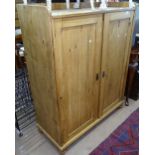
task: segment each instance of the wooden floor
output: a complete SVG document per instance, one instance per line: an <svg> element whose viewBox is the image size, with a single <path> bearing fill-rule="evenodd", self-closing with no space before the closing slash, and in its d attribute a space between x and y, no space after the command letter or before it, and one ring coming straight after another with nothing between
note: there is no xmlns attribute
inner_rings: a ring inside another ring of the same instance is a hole
<svg viewBox="0 0 155 155"><path fill-rule="evenodd" d="M139 107L139 101L137 101L129 100L130 104L128 107L124 106L122 108L118 109L103 121L89 132L68 148L65 155L87 155L105 139L128 117L131 113ZM59 153L57 149L52 144L44 135L40 133L36 127L36 123L35 122L23 130L23 137L19 138L16 133L16 155L59 155Z"/></svg>

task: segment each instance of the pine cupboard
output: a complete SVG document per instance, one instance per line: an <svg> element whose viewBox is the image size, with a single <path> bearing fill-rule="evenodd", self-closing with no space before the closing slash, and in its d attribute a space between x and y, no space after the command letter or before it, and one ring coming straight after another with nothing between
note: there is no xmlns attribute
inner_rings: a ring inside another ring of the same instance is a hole
<svg viewBox="0 0 155 155"><path fill-rule="evenodd" d="M35 104L37 121L37 127L61 150L63 150L94 126L123 103L124 99L124 91L129 57L134 15L134 9L126 8L119 8L103 10L94 10L88 9L85 11L78 10L72 11L47 11L46 7L42 5L18 5L17 7L22 31L25 49L28 71L33 99Z"/></svg>

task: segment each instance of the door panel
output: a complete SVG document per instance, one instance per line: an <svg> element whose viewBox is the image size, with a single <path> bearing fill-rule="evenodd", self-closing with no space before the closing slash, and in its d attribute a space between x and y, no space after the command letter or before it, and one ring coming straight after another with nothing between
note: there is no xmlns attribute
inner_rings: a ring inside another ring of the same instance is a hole
<svg viewBox="0 0 155 155"><path fill-rule="evenodd" d="M126 58L128 54L128 47L130 35L129 31L130 31L131 16L131 12L123 12L119 13L113 13L105 14L104 22L104 26L103 35L104 33L103 41L102 62L101 69L103 77L102 76L101 85L100 106L100 113L101 115L106 112L111 105L114 104L114 105L121 101L123 96L122 91L122 83L124 76L125 72L126 64L127 63Z"/></svg>
<svg viewBox="0 0 155 155"><path fill-rule="evenodd" d="M56 60L56 71L58 82L57 81L58 89L59 103L63 108L62 115L64 116L62 119L62 124L64 139L64 141L71 138L93 122L96 119L99 100L99 81L96 80L96 73L99 73L100 69L101 40L102 30L102 15L98 16L92 16L71 18L62 20L61 29L60 33L56 34L57 38L56 37L57 42L55 48L58 48L58 39L61 39L61 45L59 45L59 49L57 49L55 54ZM58 25L56 23L55 27L58 29Z"/></svg>

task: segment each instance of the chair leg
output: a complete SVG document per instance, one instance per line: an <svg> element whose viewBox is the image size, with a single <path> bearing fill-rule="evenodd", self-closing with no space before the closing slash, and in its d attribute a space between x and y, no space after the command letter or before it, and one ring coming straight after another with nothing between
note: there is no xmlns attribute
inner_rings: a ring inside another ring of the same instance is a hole
<svg viewBox="0 0 155 155"><path fill-rule="evenodd" d="M18 132L19 137L23 136L23 134L20 129L17 118L16 113L15 114L15 125Z"/></svg>
<svg viewBox="0 0 155 155"><path fill-rule="evenodd" d="M129 103L128 98L126 98L125 103L126 106L129 106Z"/></svg>
<svg viewBox="0 0 155 155"><path fill-rule="evenodd" d="M131 89L133 82L134 76L135 78L136 69L134 67L130 67L128 70L128 78L127 89L126 96L125 105L128 106L129 106L129 101L128 100Z"/></svg>

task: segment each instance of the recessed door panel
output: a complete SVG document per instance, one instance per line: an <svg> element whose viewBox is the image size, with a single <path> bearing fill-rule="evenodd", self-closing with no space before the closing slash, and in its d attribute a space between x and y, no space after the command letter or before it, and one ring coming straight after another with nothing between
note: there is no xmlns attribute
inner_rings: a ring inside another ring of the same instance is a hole
<svg viewBox="0 0 155 155"><path fill-rule="evenodd" d="M99 80L96 79L96 74L100 72L101 39L102 31L102 16L86 16L88 17L83 17L71 19L65 19L62 21L61 34L60 32L61 37L58 39L61 39L61 50L59 50L60 54L56 53L56 57L59 62L56 67L57 67L57 78L59 79L58 83L59 102L63 107L64 110L62 112L64 117L62 121L64 125L63 127L64 137L65 140L71 138L93 122L97 118L97 114L99 99Z"/></svg>
<svg viewBox="0 0 155 155"><path fill-rule="evenodd" d="M101 69L102 75L101 86L100 107L100 111L101 115L105 113L112 104L117 104L122 98L122 83L124 76L125 72L126 64L127 63L126 58L128 54L128 47L130 35L129 30L130 32L131 13L129 12L124 12L120 13L110 13L105 15L104 22L104 28L103 33L104 35L103 40L102 61Z"/></svg>

